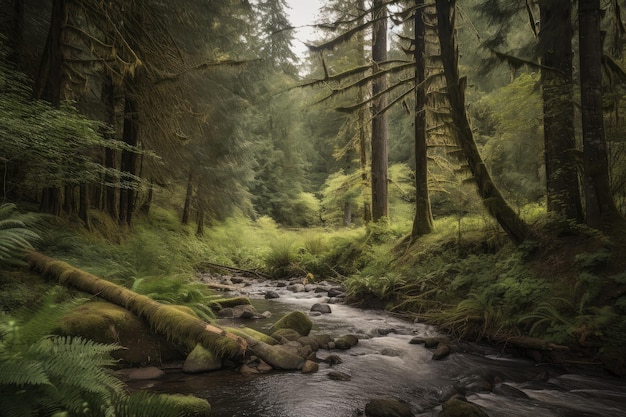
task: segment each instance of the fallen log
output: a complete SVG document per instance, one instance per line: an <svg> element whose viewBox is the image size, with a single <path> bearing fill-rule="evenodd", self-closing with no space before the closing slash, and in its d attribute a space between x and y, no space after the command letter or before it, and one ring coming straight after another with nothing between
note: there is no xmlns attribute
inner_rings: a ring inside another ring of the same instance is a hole
<svg viewBox="0 0 626 417"><path fill-rule="evenodd" d="M64 262L35 252L25 255L31 269L66 286L94 295L128 310L144 320L155 330L180 343L191 344L199 343L208 349L223 357L234 358L241 357L245 354L248 344L245 339L228 332L218 327L201 320L172 306L162 304L145 296L71 266Z"/></svg>

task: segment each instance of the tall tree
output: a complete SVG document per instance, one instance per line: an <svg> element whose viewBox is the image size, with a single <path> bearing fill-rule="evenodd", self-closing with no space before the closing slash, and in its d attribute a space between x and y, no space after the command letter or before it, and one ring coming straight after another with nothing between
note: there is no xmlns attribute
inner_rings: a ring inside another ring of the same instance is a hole
<svg viewBox="0 0 626 417"><path fill-rule="evenodd" d="M415 153L415 184L416 194L415 215L411 235L413 242L420 236L430 233L433 228L433 223L428 186L428 169L426 107L427 107L426 88L426 27L425 0L416 0L415 4L416 8L414 13L414 49L415 71L415 102L414 123L415 135L414 139Z"/></svg>
<svg viewBox="0 0 626 417"><path fill-rule="evenodd" d="M374 100L372 106L372 125L371 154L372 208L372 218L375 222L389 215L388 198L388 145L387 116L385 112L387 105L387 97L385 93L388 87L387 75L383 73L378 75L372 82L372 93ZM382 72L381 66L387 59L387 7L384 0L373 0L372 7L373 31L372 36L372 57L375 73Z"/></svg>
<svg viewBox="0 0 626 417"><path fill-rule="evenodd" d="M541 75L543 100L545 163L546 170L547 210L578 222L582 221L582 209L579 190L578 174L575 159L574 111L572 65L573 61L572 43L572 2L568 0L543 0L539 2L540 12L540 22L539 41L541 53Z"/></svg>
<svg viewBox="0 0 626 417"><path fill-rule="evenodd" d="M600 28L601 13L600 0L579 0L578 18L579 26L580 69L583 152L584 165L583 177L585 200L586 224L595 227L600 226L602 222L611 222L620 217L619 213L615 206L610 190L609 173L602 108L602 36Z"/></svg>
<svg viewBox="0 0 626 417"><path fill-rule="evenodd" d="M447 94L451 108L452 132L457 140L474 178L480 195L488 211L498 222L505 232L514 243L521 243L528 235L528 228L503 197L493 181L475 143L472 130L467 117L465 106L465 94L466 80L459 77L457 50L455 34L456 0L436 0L437 19L442 61L447 85Z"/></svg>

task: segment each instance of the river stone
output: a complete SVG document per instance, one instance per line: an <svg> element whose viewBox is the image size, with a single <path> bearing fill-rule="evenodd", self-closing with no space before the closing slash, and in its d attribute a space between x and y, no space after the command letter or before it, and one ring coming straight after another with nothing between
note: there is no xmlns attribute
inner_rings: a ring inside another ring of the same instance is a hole
<svg viewBox="0 0 626 417"><path fill-rule="evenodd" d="M451 349L449 345L445 344L439 344L437 348L433 354L432 357L433 360L439 360L443 359L448 356L451 352Z"/></svg>
<svg viewBox="0 0 626 417"><path fill-rule="evenodd" d="M334 342L334 340L330 335L326 334L317 334L313 336L319 345L321 349L329 349L329 343Z"/></svg>
<svg viewBox="0 0 626 417"><path fill-rule="evenodd" d="M302 369L302 373L306 373L305 374L318 372L319 368L319 365L315 362L311 360L307 360L304 364Z"/></svg>
<svg viewBox="0 0 626 417"><path fill-rule="evenodd" d="M272 325L271 330L274 331L285 328L292 329L296 331L302 336L308 336L311 330L312 326L312 320L303 313L299 311L295 311L290 313L289 313L284 316Z"/></svg>
<svg viewBox="0 0 626 417"><path fill-rule="evenodd" d="M272 333L271 337L282 343L286 341L295 341L299 339L303 336L293 329L283 328L279 329Z"/></svg>
<svg viewBox="0 0 626 417"><path fill-rule="evenodd" d="M345 335L340 337L335 340L335 348L343 350L346 350L357 345L358 343L358 337L354 335L348 334L350 335Z"/></svg>
<svg viewBox="0 0 626 417"><path fill-rule="evenodd" d="M270 291L265 292L264 298L267 299L275 299L280 298L280 295L275 291L270 290Z"/></svg>
<svg viewBox="0 0 626 417"><path fill-rule="evenodd" d="M333 287L328 290L328 296L331 297L338 297L344 295L344 291L343 290L339 288Z"/></svg>
<svg viewBox="0 0 626 417"><path fill-rule="evenodd" d="M184 373L195 373L208 372L214 370L222 369L222 359L218 357L212 352L208 350L198 343L188 356L187 356L182 369Z"/></svg>
<svg viewBox="0 0 626 417"><path fill-rule="evenodd" d="M253 306L249 305L239 305L234 307L233 308L233 317L236 318L247 319L251 319L259 316L256 310Z"/></svg>
<svg viewBox="0 0 626 417"><path fill-rule="evenodd" d="M234 318L234 309L229 307L228 308L224 308L220 309L217 313L217 316L220 318Z"/></svg>
<svg viewBox="0 0 626 417"><path fill-rule="evenodd" d="M443 404L443 410L439 413L438 417L490 417L482 408L475 404L456 398L452 398Z"/></svg>
<svg viewBox="0 0 626 417"><path fill-rule="evenodd" d="M399 350L392 348L385 347L387 348L383 348L380 353L384 356L395 357L399 357L401 356L401 352Z"/></svg>
<svg viewBox="0 0 626 417"><path fill-rule="evenodd" d="M328 304L316 303L311 307L311 311L314 312L319 312L323 314L329 314L332 312L331 308Z"/></svg>
<svg viewBox="0 0 626 417"><path fill-rule="evenodd" d="M317 285L315 284L306 284L304 288L305 292L315 292Z"/></svg>
<svg viewBox="0 0 626 417"><path fill-rule="evenodd" d="M493 389L493 393L499 395L504 396L510 398L516 398L527 399L530 397L521 390L504 383L500 383L495 385Z"/></svg>
<svg viewBox="0 0 626 417"><path fill-rule="evenodd" d="M317 341L314 337L308 336L304 336L297 339L297 340L301 345L305 346L309 346L312 350L313 351L317 351L320 347L319 343Z"/></svg>
<svg viewBox="0 0 626 417"><path fill-rule="evenodd" d="M425 344L425 340L424 338L419 336L414 336L409 342L409 344Z"/></svg>
<svg viewBox="0 0 626 417"><path fill-rule="evenodd" d="M397 400L375 399L370 401L366 404L364 412L366 417L412 417L414 416L408 404Z"/></svg>
<svg viewBox="0 0 626 417"><path fill-rule="evenodd" d="M327 358L319 359L323 362L327 363L331 366L335 365L336 364L340 364L344 361L337 355L332 354L325 357Z"/></svg>
<svg viewBox="0 0 626 417"><path fill-rule="evenodd" d="M296 293L304 292L305 290L305 286L302 284L293 284L287 286L287 290Z"/></svg>
<svg viewBox="0 0 626 417"><path fill-rule="evenodd" d="M160 369L153 366L148 366L150 367L134 368L127 369L120 371L120 375L126 379L132 381L155 379L162 377L166 373Z"/></svg>
<svg viewBox="0 0 626 417"><path fill-rule="evenodd" d="M303 358L285 349L280 345L272 346L257 340L254 345L249 345L253 352L274 368L286 370L292 370L299 369L303 366L304 362Z"/></svg>
<svg viewBox="0 0 626 417"><path fill-rule="evenodd" d="M207 400L190 395L174 394L157 394L162 401L175 405L175 408L178 412L180 417L207 417L211 416L211 407Z"/></svg>
<svg viewBox="0 0 626 417"><path fill-rule="evenodd" d="M327 375L331 380L342 381L350 381L352 377L348 374L343 372L337 371L330 371Z"/></svg>

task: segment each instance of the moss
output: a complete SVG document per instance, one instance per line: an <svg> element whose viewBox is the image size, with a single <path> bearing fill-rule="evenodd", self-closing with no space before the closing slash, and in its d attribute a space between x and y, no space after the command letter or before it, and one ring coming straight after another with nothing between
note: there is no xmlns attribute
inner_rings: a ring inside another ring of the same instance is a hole
<svg viewBox="0 0 626 417"><path fill-rule="evenodd" d="M225 330L235 335L245 338L251 337L255 339L271 345L277 344L277 341L273 338L263 333L253 329L246 327L235 328L233 327L225 327Z"/></svg>
<svg viewBox="0 0 626 417"><path fill-rule="evenodd" d="M37 274L23 270L6 270L0 270L0 311L11 312L21 308L34 305L39 298L50 289L49 285L45 283L41 276Z"/></svg>
<svg viewBox="0 0 626 417"><path fill-rule="evenodd" d="M233 298L226 298L214 300L213 299L213 303L217 304L218 308L219 309L233 307L240 305L250 305L251 303L248 297L235 297Z"/></svg>
<svg viewBox="0 0 626 417"><path fill-rule="evenodd" d="M179 408L181 413L180 417L201 417L210 416L211 412L211 406L206 400L189 395L174 394L170 395L166 394L161 394L168 398L168 400L176 404L177 408Z"/></svg>
<svg viewBox="0 0 626 417"><path fill-rule="evenodd" d="M301 312L298 311L287 314L276 322L271 328L272 332L281 329L292 329L296 331L303 336L308 336L311 330L312 326L312 322L308 316Z"/></svg>
<svg viewBox="0 0 626 417"><path fill-rule="evenodd" d="M180 351L162 336L151 332L145 323L127 310L114 304L103 302L88 302L74 309L61 320L60 331L64 335L79 336L102 343L117 343L125 348L114 352L111 356L130 364L146 364L150 363L157 364L163 361L173 360L182 358Z"/></svg>

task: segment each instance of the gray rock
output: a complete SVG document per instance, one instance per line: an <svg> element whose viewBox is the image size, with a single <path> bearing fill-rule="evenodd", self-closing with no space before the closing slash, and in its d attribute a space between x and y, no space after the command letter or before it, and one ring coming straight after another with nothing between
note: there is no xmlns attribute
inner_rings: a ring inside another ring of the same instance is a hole
<svg viewBox="0 0 626 417"><path fill-rule="evenodd" d="M443 404L443 410L439 413L438 417L490 417L478 405L465 401L456 398L452 398Z"/></svg>
<svg viewBox="0 0 626 417"><path fill-rule="evenodd" d="M271 291L266 291L264 297L266 299L275 299L280 298L280 295L275 291L273 291L269 290Z"/></svg>
<svg viewBox="0 0 626 417"><path fill-rule="evenodd" d="M337 371L331 371L328 373L328 377L332 380L341 381L350 381L352 377L348 374L343 372Z"/></svg>
<svg viewBox="0 0 626 417"><path fill-rule="evenodd" d="M305 286L302 284L293 284L287 286L287 290L296 293L304 292L305 290Z"/></svg>
<svg viewBox="0 0 626 417"><path fill-rule="evenodd" d="M443 359L448 356L451 352L451 349L449 345L445 344L439 344L437 348L433 354L432 357L433 360L439 360Z"/></svg>
<svg viewBox="0 0 626 417"><path fill-rule="evenodd" d="M317 303L311 307L311 311L314 312L319 312L323 314L328 314L332 313L331 307L327 304Z"/></svg>
<svg viewBox="0 0 626 417"><path fill-rule="evenodd" d="M516 398L527 399L530 397L522 391L507 384L503 383L500 383L495 385L493 389L493 393L499 395L504 396L510 398Z"/></svg>
<svg viewBox="0 0 626 417"><path fill-rule="evenodd" d="M319 370L319 366L316 362L309 360L307 360L304 364L302 368L302 373L306 373L306 374L310 373L314 373L318 371Z"/></svg>
<svg viewBox="0 0 626 417"><path fill-rule="evenodd" d="M332 354L330 355L329 355L325 358L320 359L322 362L327 363L331 366L338 364L340 364L344 361L337 355Z"/></svg>
<svg viewBox="0 0 626 417"><path fill-rule="evenodd" d="M239 305L232 308L233 312L233 317L236 318L247 319L251 319L259 316L258 315L258 314L254 307L250 305Z"/></svg>
<svg viewBox="0 0 626 417"><path fill-rule="evenodd" d="M344 291L340 288L334 287L328 290L328 296L331 297L338 297L344 295Z"/></svg>
<svg viewBox="0 0 626 417"><path fill-rule="evenodd" d="M394 357L398 357L401 356L401 352L399 350L391 348L383 348L380 353L384 356Z"/></svg>

